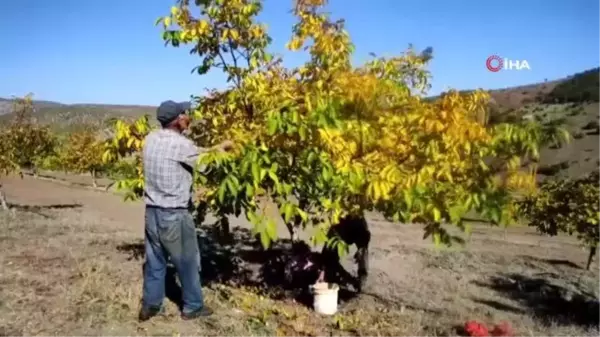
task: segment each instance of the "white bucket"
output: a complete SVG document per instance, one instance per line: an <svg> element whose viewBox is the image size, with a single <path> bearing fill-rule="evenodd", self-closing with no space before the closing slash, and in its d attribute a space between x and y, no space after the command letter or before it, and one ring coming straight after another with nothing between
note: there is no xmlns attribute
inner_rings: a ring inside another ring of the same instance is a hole
<svg viewBox="0 0 600 337"><path fill-rule="evenodd" d="M325 282L320 282L310 286L311 291L313 294L313 306L315 311L321 314L328 315L332 315L336 313L338 308L338 295L339 287L337 284L333 284Z"/></svg>

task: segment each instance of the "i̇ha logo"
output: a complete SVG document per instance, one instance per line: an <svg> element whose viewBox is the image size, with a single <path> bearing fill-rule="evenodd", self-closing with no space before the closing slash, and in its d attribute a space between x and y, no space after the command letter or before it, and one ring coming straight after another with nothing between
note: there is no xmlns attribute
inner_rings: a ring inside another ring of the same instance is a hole
<svg viewBox="0 0 600 337"><path fill-rule="evenodd" d="M525 60L512 60L507 58L503 58L497 55L493 55L488 57L486 61L486 66L489 71L494 72L498 72L501 70L531 70L529 63Z"/></svg>

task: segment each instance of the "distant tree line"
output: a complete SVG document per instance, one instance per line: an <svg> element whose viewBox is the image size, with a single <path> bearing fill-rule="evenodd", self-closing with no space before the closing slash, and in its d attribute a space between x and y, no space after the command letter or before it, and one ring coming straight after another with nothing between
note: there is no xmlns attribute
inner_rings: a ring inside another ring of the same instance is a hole
<svg viewBox="0 0 600 337"><path fill-rule="evenodd" d="M14 173L22 175L25 170L30 170L36 177L39 170L60 171L76 173L87 173L91 175L93 186L97 187L96 178L101 177L113 177L117 178L125 174L131 174L133 166L126 162L114 163L105 163L102 158L106 144L105 137L98 133L99 128L96 124L80 125L78 130L60 133L54 132L48 124L40 123L33 115L37 115L31 94L23 98L16 97L11 103L10 121L0 125L0 178ZM8 209L8 203L0 188L0 209Z"/></svg>

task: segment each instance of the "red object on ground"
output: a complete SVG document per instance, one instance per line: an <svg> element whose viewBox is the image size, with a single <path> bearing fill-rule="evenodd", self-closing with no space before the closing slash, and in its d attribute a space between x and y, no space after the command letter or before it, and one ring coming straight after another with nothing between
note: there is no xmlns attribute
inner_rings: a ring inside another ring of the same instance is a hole
<svg viewBox="0 0 600 337"><path fill-rule="evenodd" d="M469 321L465 323L464 329L468 336L478 336L476 337L490 336L488 330L486 326L476 321Z"/></svg>
<svg viewBox="0 0 600 337"><path fill-rule="evenodd" d="M503 336L510 337L514 336L514 334L511 327L508 323L509 322L501 322L500 324L496 324L491 332L492 337L493 336Z"/></svg>

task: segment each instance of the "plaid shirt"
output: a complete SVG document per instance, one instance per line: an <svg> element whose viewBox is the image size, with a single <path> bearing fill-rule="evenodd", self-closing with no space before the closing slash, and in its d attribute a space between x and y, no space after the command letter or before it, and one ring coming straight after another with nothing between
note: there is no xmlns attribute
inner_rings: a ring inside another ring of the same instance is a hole
<svg viewBox="0 0 600 337"><path fill-rule="evenodd" d="M200 154L205 150L194 145L192 141L181 134L169 129L161 129L150 132L146 137L143 149L144 191L145 204L163 208L188 208L192 197L193 172Z"/></svg>

